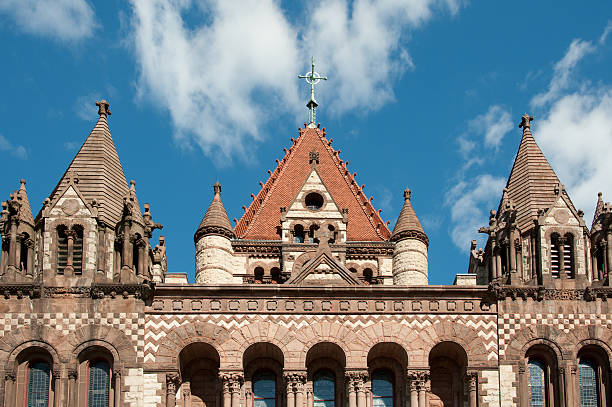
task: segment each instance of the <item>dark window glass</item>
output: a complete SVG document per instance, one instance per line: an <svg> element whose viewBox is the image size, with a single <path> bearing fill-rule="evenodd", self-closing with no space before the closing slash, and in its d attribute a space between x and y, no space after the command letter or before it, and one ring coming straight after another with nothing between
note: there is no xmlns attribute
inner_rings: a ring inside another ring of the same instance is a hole
<svg viewBox="0 0 612 407"><path fill-rule="evenodd" d="M373 400L372 407L393 407L393 382L391 372L385 370L375 371L371 378L372 386L372 398Z"/></svg>
<svg viewBox="0 0 612 407"><path fill-rule="evenodd" d="M31 363L29 367L28 381L27 402L27 407L48 407L49 403L50 367L48 363L42 362Z"/></svg>
<svg viewBox="0 0 612 407"><path fill-rule="evenodd" d="M537 359L529 361L529 381L530 393L531 407L546 407L546 397L545 390L546 374L545 376L546 367L544 363Z"/></svg>
<svg viewBox="0 0 612 407"><path fill-rule="evenodd" d="M109 403L110 368L109 364L104 361L98 361L90 364L89 371L88 403L88 407L108 407Z"/></svg>
<svg viewBox="0 0 612 407"><path fill-rule="evenodd" d="M321 370L316 373L314 377L313 389L314 395L314 407L334 407L335 403L335 377L331 371L327 370Z"/></svg>
<svg viewBox="0 0 612 407"><path fill-rule="evenodd" d="M309 193L305 198L305 203L307 208L311 210L319 210L323 206L323 202L324 202L323 198L320 194L316 193L312 192L314 193Z"/></svg>
<svg viewBox="0 0 612 407"><path fill-rule="evenodd" d="M276 395L276 377L272 372L264 371L262 372L258 372L254 375L253 380L254 407L275 407Z"/></svg>
<svg viewBox="0 0 612 407"><path fill-rule="evenodd" d="M581 360L579 364L579 376L580 398L580 407L598 407L597 380L596 366L591 360Z"/></svg>
<svg viewBox="0 0 612 407"><path fill-rule="evenodd" d="M294 243L304 243L305 235L304 229L302 225L296 225L294 229Z"/></svg>

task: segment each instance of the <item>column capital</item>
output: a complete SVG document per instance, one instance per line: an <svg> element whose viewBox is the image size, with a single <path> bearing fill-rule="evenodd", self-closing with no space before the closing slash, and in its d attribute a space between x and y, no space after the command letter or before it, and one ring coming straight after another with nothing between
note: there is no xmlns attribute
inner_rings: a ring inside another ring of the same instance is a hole
<svg viewBox="0 0 612 407"><path fill-rule="evenodd" d="M13 381L13 383L16 379L16 376L14 372L10 371L11 372L5 372L5 380L9 381Z"/></svg>
<svg viewBox="0 0 612 407"><path fill-rule="evenodd" d="M72 369L68 369L68 378L71 379L76 380L78 377L78 373L77 369L71 368Z"/></svg>
<svg viewBox="0 0 612 407"><path fill-rule="evenodd" d="M180 381L180 375L176 372L169 372L167 373L166 374L166 383L168 390L176 391L176 389Z"/></svg>
<svg viewBox="0 0 612 407"><path fill-rule="evenodd" d="M468 371L466 374L465 379L467 386L468 384L468 389L471 391L475 391L477 387L478 373L477 371Z"/></svg>
<svg viewBox="0 0 612 407"><path fill-rule="evenodd" d="M241 386L244 381L243 371L234 371L232 372L224 372L219 375L221 379L223 386L223 393L229 392L233 393L235 392L239 392Z"/></svg>
<svg viewBox="0 0 612 407"><path fill-rule="evenodd" d="M421 368L419 369L407 369L407 373L406 374L408 379L412 381L428 381L430 377L430 369Z"/></svg>

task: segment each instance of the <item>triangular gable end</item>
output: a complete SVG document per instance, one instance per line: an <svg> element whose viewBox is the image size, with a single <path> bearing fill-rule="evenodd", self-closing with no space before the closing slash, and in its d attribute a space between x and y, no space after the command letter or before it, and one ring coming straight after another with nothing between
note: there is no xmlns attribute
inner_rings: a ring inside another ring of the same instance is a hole
<svg viewBox="0 0 612 407"><path fill-rule="evenodd" d="M315 257L306 263L298 274L288 280L286 284L304 285L302 284L321 285L338 285L339 282L342 285L359 285L361 284L346 267L334 258L328 250L321 252Z"/></svg>
<svg viewBox="0 0 612 407"><path fill-rule="evenodd" d="M316 167L313 167L310 173L302 184L289 207L285 216L288 219L302 219L310 217L311 213L305 208L303 203L306 197L309 193L316 192L322 195L324 199L324 205L317 214L320 217L327 219L337 219L342 220L343 217L340 209L317 171Z"/></svg>
<svg viewBox="0 0 612 407"><path fill-rule="evenodd" d="M70 182L61 195L57 195L55 200L50 203L44 210L44 216L70 216L85 217L97 216L97 211L90 205L87 202L83 195L78 188L76 184Z"/></svg>
<svg viewBox="0 0 612 407"><path fill-rule="evenodd" d="M309 163L310 152L319 152L317 170L322 181L327 187L337 206L348 209L347 241L388 241L391 234L387 226L371 203L347 167L347 163L339 158L340 151L331 148L331 140L326 139L325 132L317 128L300 129L300 136L289 149L285 149L285 155L270 176L257 195L253 195L253 200L235 227L235 234L242 239L265 240L281 240L277 229L280 224L280 208L288 208L311 171Z"/></svg>

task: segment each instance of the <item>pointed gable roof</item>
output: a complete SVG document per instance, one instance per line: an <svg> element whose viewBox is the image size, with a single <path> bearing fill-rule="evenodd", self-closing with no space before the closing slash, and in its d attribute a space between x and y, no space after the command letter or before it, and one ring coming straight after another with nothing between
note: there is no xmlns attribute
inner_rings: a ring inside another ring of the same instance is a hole
<svg viewBox="0 0 612 407"><path fill-rule="evenodd" d="M202 236L210 234L219 234L230 238L234 237L233 230L225 209L220 198L221 186L218 182L213 185L214 191L214 197L195 234L194 239L196 241Z"/></svg>
<svg viewBox="0 0 612 407"><path fill-rule="evenodd" d="M129 188L108 126L107 117L110 113L107 101L97 102L100 117L93 129L70 164L55 188L49 196L52 204L60 198L70 183L70 177L78 176L78 189L90 205L94 199L99 206L98 213L99 220L113 227L121 220L123 208L123 198L129 195Z"/></svg>
<svg viewBox="0 0 612 407"><path fill-rule="evenodd" d="M592 232L596 227L600 217L604 211L604 202L602 196L602 192L599 192L595 210L592 223L591 230Z"/></svg>
<svg viewBox="0 0 612 407"><path fill-rule="evenodd" d="M34 221L31 208L25 186L26 182L24 179L20 179L20 187L16 194L16 199L20 202L21 206L19 212L19 220L28 224L34 227Z"/></svg>
<svg viewBox="0 0 612 407"><path fill-rule="evenodd" d="M391 240L396 241L402 240L406 238L414 238L422 241L428 246L429 241L411 204L411 192L409 188L404 191L404 204L392 233Z"/></svg>
<svg viewBox="0 0 612 407"><path fill-rule="evenodd" d="M326 139L324 129L307 127L299 130L300 135L290 148L285 150L285 155L270 176L236 225L235 232L238 238L260 240L280 240L277 229L280 224L280 208L289 206L311 171L309 160L310 154L313 150L319 153L318 173L339 207L348 209L347 241L387 241L390 236L389 230L347 168L347 163L339 158L340 151L331 148L331 140Z"/></svg>
<svg viewBox="0 0 612 407"><path fill-rule="evenodd" d="M533 222L538 216L538 211L550 208L559 196L554 191L561 186L559 179L533 137L530 130L530 121L534 119L525 113L519 126L523 128L523 135L506 186L506 192L500 201L499 209L501 209L504 199L510 199L514 204L517 212L516 217L516 223L522 233L533 227ZM565 189L560 192L575 213L576 211Z"/></svg>

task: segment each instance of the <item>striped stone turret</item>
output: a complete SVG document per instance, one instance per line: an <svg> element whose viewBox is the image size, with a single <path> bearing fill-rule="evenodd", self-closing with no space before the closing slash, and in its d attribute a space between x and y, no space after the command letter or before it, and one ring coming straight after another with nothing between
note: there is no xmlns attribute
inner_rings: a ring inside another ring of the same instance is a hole
<svg viewBox="0 0 612 407"><path fill-rule="evenodd" d="M428 256L427 252L429 240L421 225L411 204L411 192L409 188L404 191L404 205L401 211L391 236L390 240L396 242L393 254L393 281L395 285L428 285Z"/></svg>
<svg viewBox="0 0 612 407"><path fill-rule="evenodd" d="M230 268L232 262L233 252L231 243L231 239L235 236L230 222L220 197L221 186L218 182L213 185L214 191L214 197L206 213L195 234L194 240L196 247L195 272L195 277L196 283L207 284L233 283L233 278Z"/></svg>

